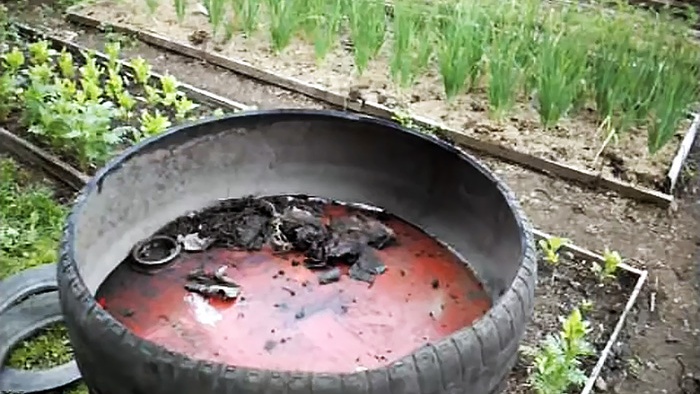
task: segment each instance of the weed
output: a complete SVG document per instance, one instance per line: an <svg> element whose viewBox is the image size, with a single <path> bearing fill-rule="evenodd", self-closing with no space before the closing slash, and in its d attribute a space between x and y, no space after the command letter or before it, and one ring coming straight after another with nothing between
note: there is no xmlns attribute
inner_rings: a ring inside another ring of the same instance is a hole
<svg viewBox="0 0 700 394"><path fill-rule="evenodd" d="M56 258L57 245L67 210L55 201L53 191L44 184L31 182L31 176L20 168L13 160L0 157L0 280L25 269L54 262Z"/></svg>

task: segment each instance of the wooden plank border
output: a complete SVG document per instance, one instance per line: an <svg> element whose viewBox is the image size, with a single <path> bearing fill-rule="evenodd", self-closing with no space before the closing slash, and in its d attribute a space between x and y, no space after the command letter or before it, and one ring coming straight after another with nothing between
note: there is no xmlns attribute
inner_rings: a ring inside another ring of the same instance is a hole
<svg viewBox="0 0 700 394"><path fill-rule="evenodd" d="M75 8L70 8L66 16L68 20L81 25L102 30L106 28L136 37L147 44L192 58L204 61L242 75L295 92L303 94L317 100L325 102L337 107L386 119L395 119L402 116L401 112L392 110L378 103L356 101L342 95L330 91L321 86L304 82L294 78L285 77L267 70L263 70L243 61L222 56L182 43L176 42L158 34L135 29L121 24L104 22L75 12ZM529 168L583 184L589 187L600 187L612 190L626 197L668 208L675 201L672 195L618 180L589 170L581 169L521 152L495 143L479 140L426 117L412 115L410 119L416 126L434 131L451 140L470 149Z"/></svg>
<svg viewBox="0 0 700 394"><path fill-rule="evenodd" d="M695 142L700 124L700 114L694 114L692 123L688 131L684 136L677 153L673 160L666 177L665 184L668 192L671 193L674 191L682 170L684 164Z"/></svg>
<svg viewBox="0 0 700 394"><path fill-rule="evenodd" d="M204 103L237 111L243 111L255 109L257 107L247 105L210 92L196 87L178 80L178 89L187 95L188 97ZM39 30L21 23L14 23L13 26L15 26L20 34L26 35L35 38L49 40L54 47L65 47L74 52L85 52L90 51L98 58L103 61L108 61L108 56L104 53L91 49L79 44L71 42L45 31ZM127 74L133 75L133 68L129 62L119 59L118 62ZM152 71L149 78L159 80L164 75Z"/></svg>
<svg viewBox="0 0 700 394"><path fill-rule="evenodd" d="M90 177L51 154L22 138L15 135L4 128L0 127L0 150L4 150L27 164L36 165L49 175L69 187L75 190L80 190Z"/></svg>

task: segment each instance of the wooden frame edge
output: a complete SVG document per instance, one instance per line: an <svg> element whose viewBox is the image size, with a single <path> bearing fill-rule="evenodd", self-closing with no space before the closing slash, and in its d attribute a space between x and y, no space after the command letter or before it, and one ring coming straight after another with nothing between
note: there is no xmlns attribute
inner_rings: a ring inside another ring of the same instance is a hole
<svg viewBox="0 0 700 394"><path fill-rule="evenodd" d="M693 114L693 120L681 143L677 152L673 160L670 168L667 174L665 182L669 193L673 192L679 179L684 164L695 142L700 124L700 114Z"/></svg>
<svg viewBox="0 0 700 394"><path fill-rule="evenodd" d="M645 270L641 272L633 290L629 297L624 309L619 318L608 341L607 342L598 360L585 384L581 394L589 394L593 392L597 378L598 378L617 339L624 326L626 318L638 298L642 288L648 277L648 271Z"/></svg>
<svg viewBox="0 0 700 394"><path fill-rule="evenodd" d="M317 85L307 83L294 78L285 77L267 70L263 70L245 62L211 53L183 43L179 43L155 33L135 29L116 23L106 23L78 13L71 7L66 14L68 20L84 26L99 29L110 28L123 33L133 35L145 43L192 58L198 59L248 77L295 92L340 108L386 119L395 119L400 113L377 103L355 101ZM419 116L410 116L415 125L437 131L446 137L470 149L538 171L547 173L591 187L602 187L636 200L655 204L665 208L669 207L674 201L673 195L668 194L614 179L600 174L524 153L493 143L479 140L427 118Z"/></svg>
<svg viewBox="0 0 700 394"><path fill-rule="evenodd" d="M80 190L89 179L90 177L53 155L20 137L19 137L0 126L0 147L20 160L39 166L46 173L67 186L75 190Z"/></svg>

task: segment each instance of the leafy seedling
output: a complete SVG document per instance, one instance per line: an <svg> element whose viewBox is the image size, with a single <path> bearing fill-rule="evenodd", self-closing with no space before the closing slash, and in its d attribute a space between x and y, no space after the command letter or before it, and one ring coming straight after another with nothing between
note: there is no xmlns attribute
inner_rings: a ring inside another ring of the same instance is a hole
<svg viewBox="0 0 700 394"><path fill-rule="evenodd" d="M532 358L532 372L528 379L531 385L537 394L563 394L573 387L579 387L585 383L587 377L581 367L582 359L593 354L595 350L585 337L590 331L590 324L584 320L581 311L576 307L566 319L562 319L562 329L557 335L550 335L536 348L524 346L522 350L524 354Z"/></svg>
<svg viewBox="0 0 700 394"><path fill-rule="evenodd" d="M554 265L559 263L559 249L570 241L565 238L556 237L552 237L546 240L542 239L537 243L544 254L544 260Z"/></svg>
<svg viewBox="0 0 700 394"><path fill-rule="evenodd" d="M160 83L163 96L161 103L166 106L170 106L174 104L177 98L178 94L177 88L179 84L176 78L171 75L167 74L160 77Z"/></svg>
<svg viewBox="0 0 700 394"><path fill-rule="evenodd" d="M57 62L61 75L65 78L71 79L75 78L76 74L75 67L72 54L64 50L59 54Z"/></svg>
<svg viewBox="0 0 700 394"><path fill-rule="evenodd" d="M151 72L151 66L141 57L136 57L131 60L130 65L132 68L134 73L134 77L135 81L144 87L148 85L149 80Z"/></svg>
<svg viewBox="0 0 700 394"><path fill-rule="evenodd" d="M162 99L158 89L148 85L144 85L144 90L146 94L146 100L149 105L153 105L154 106L160 104Z"/></svg>
<svg viewBox="0 0 700 394"><path fill-rule="evenodd" d="M187 97L183 95L174 101L174 105L176 113L175 114L175 118L180 121L186 119L190 112L200 106L187 98Z"/></svg>
<svg viewBox="0 0 700 394"><path fill-rule="evenodd" d="M8 73L15 76L25 63L25 57L22 51L15 47L12 50L2 55L3 63L4 67L6 67Z"/></svg>
<svg viewBox="0 0 700 394"><path fill-rule="evenodd" d="M43 40L32 43L27 46L30 54L30 62L35 65L40 65L48 63L53 55L56 54L54 50L50 48L48 41Z"/></svg>
<svg viewBox="0 0 700 394"><path fill-rule="evenodd" d="M121 44L117 41L113 41L115 42L110 42L105 45L105 51L108 57L108 64L107 66L109 71L113 71L117 73L120 72L120 68L119 60L121 48Z"/></svg>
<svg viewBox="0 0 700 394"><path fill-rule="evenodd" d="M159 134L165 131L171 124L167 117L163 115L157 110L152 114L148 111L144 110L141 116L141 127L140 125L141 138L145 138Z"/></svg>
<svg viewBox="0 0 700 394"><path fill-rule="evenodd" d="M598 262L593 262L593 270L602 281L615 278L619 266L622 262L621 255L616 251L611 251L607 248L606 248L603 255L603 263L602 267Z"/></svg>

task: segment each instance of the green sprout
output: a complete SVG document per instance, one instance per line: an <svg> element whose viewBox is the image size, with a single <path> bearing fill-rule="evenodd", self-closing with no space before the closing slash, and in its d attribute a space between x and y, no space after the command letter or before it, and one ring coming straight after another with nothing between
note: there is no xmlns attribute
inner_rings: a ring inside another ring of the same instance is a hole
<svg viewBox="0 0 700 394"><path fill-rule="evenodd" d="M598 262L593 262L593 271L597 274L601 281L614 278L616 277L616 273L619 267L622 262L622 258L620 254L616 251L611 251L607 248L606 248L603 255L603 263L602 267Z"/></svg>
<svg viewBox="0 0 700 394"><path fill-rule="evenodd" d="M569 240L565 238L556 237L552 237L545 240L543 239L539 240L538 245L545 255L544 260L554 265L559 264L559 251L561 247L567 244Z"/></svg>

